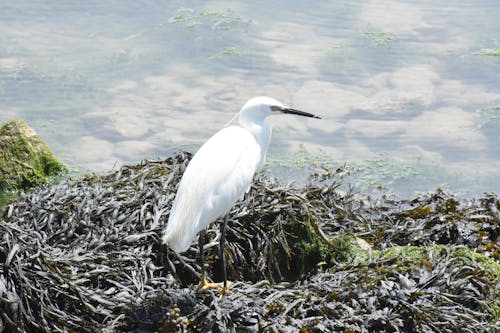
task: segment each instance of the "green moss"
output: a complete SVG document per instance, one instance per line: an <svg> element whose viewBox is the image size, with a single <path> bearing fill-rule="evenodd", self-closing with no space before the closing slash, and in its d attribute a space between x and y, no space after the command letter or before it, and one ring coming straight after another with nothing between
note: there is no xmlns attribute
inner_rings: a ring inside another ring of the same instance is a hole
<svg viewBox="0 0 500 333"><path fill-rule="evenodd" d="M0 207L2 207L7 205L14 201L17 197L18 196L16 192L8 191L0 191Z"/></svg>
<svg viewBox="0 0 500 333"><path fill-rule="evenodd" d="M491 306L493 318L492 322L498 322L500 319L500 297L493 302L492 302Z"/></svg>
<svg viewBox="0 0 500 333"><path fill-rule="evenodd" d="M496 298L490 305L490 310L494 321L500 320L500 263L491 258L467 248L460 247L453 250L453 255L461 260L465 265L477 264L483 271L479 272L475 272L475 274L482 274L486 275L491 279L496 282L497 287L496 290L492 290L493 293L497 293Z"/></svg>
<svg viewBox="0 0 500 333"><path fill-rule="evenodd" d="M432 257L438 254L444 250L444 246L440 245L436 245L431 247L419 246L396 246L388 248L381 252L380 255L382 260L396 260L402 264L398 266L398 271L402 272L406 271L414 266L421 266L430 265L432 261Z"/></svg>
<svg viewBox="0 0 500 333"><path fill-rule="evenodd" d="M443 245L435 245L431 246L396 246L386 249L380 254L382 260L396 260L402 264L398 267L402 273L415 266L430 265L439 257L446 252L448 248ZM452 248L451 253L452 256L461 260L465 264L477 263L481 268L489 272L492 278L496 280L500 283L500 264L493 259L467 248L459 247Z"/></svg>
<svg viewBox="0 0 500 333"><path fill-rule="evenodd" d="M0 191L4 192L9 191L14 191L27 189L41 184L47 182L50 178L67 172L66 166L59 162L43 141L39 137L32 128L30 128L23 120L12 120L4 124L0 129Z"/></svg>
<svg viewBox="0 0 500 333"><path fill-rule="evenodd" d="M491 276L500 283L500 263L496 262L495 260L480 253L475 252L471 249L465 248L460 247L453 250L453 255L461 259L465 264L469 264L473 262L478 264L482 268L486 270L493 275Z"/></svg>
<svg viewBox="0 0 500 333"><path fill-rule="evenodd" d="M319 229L315 221L311 220L305 222L298 221L291 225L290 232L287 238L288 243L292 252L289 270L300 277L304 277L317 271L323 267L331 267L339 262L347 262L359 258L367 258L367 251L361 248L354 236L346 235L340 235L328 240Z"/></svg>

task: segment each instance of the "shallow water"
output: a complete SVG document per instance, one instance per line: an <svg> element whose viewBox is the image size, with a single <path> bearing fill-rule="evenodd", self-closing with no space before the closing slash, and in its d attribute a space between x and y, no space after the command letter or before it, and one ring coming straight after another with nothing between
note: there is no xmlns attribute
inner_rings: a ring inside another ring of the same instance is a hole
<svg viewBox="0 0 500 333"><path fill-rule="evenodd" d="M1 2L0 10L0 122L13 118L25 118L62 160L75 170L110 170L113 166L148 158L165 157L180 148L193 150L227 122L248 98L257 95L269 95L287 104L322 116L322 121L281 117L270 120L275 126L268 171L283 176L283 165L301 169L305 162L326 161L334 165L355 164L363 171L351 180L362 191L378 184L400 194L431 190L438 185L469 196L488 191L500 192L500 37L500 3L494 0L476 1L448 1L445 6L429 1L325 1L311 6L310 2L260 1L129 1L41 3L37 1Z"/></svg>

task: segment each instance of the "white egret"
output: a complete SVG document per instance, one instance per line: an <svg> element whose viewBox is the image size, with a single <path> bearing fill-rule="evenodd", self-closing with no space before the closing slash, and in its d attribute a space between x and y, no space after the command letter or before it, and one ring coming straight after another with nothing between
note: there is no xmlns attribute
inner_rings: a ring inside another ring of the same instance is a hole
<svg viewBox="0 0 500 333"><path fill-rule="evenodd" d="M262 169L271 137L272 129L266 118L276 114L292 114L315 118L321 118L312 114L290 108L269 97L256 97L249 100L242 108L238 114L238 125L226 127L219 131L203 144L193 157L182 176L166 227L163 233L162 240L169 248L178 253L186 251L190 246L195 236L200 232L199 244L201 271L201 290L217 286L223 295L228 291L224 253L225 231L228 218L228 212L237 200L243 198L244 194L249 191L254 174ZM217 284L208 284L205 276L203 250L204 240L204 229L211 223L224 214L225 218L221 226L220 253L223 269L224 282L222 288Z"/></svg>

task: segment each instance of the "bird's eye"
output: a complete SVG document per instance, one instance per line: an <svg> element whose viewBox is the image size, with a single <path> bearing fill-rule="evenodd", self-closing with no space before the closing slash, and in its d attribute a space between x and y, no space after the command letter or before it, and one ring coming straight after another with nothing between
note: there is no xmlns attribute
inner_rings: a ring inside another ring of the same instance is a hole
<svg viewBox="0 0 500 333"><path fill-rule="evenodd" d="M282 107L275 105L271 105L270 108L271 111L278 111L282 110Z"/></svg>

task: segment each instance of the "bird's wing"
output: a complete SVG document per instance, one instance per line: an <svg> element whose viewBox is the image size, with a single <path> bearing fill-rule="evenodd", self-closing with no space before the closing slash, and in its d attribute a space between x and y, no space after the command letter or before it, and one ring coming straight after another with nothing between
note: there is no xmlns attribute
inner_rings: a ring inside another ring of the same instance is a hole
<svg viewBox="0 0 500 333"><path fill-rule="evenodd" d="M203 212L200 221L203 225L200 229L205 227L211 222L228 211L232 206L247 190L251 184L260 156L260 148L251 133L238 126L226 127L217 133L204 144L194 156L186 172L182 182L196 192L196 196L203 202L198 202L198 207L203 207Z"/></svg>
<svg viewBox="0 0 500 333"><path fill-rule="evenodd" d="M251 133L239 126L232 126L223 129L210 138L198 151L190 162L181 180L164 236L164 240L172 248L178 252L182 252L188 248L197 233L219 217L227 213L237 200L243 196L250 186L260 158L260 147Z"/></svg>

